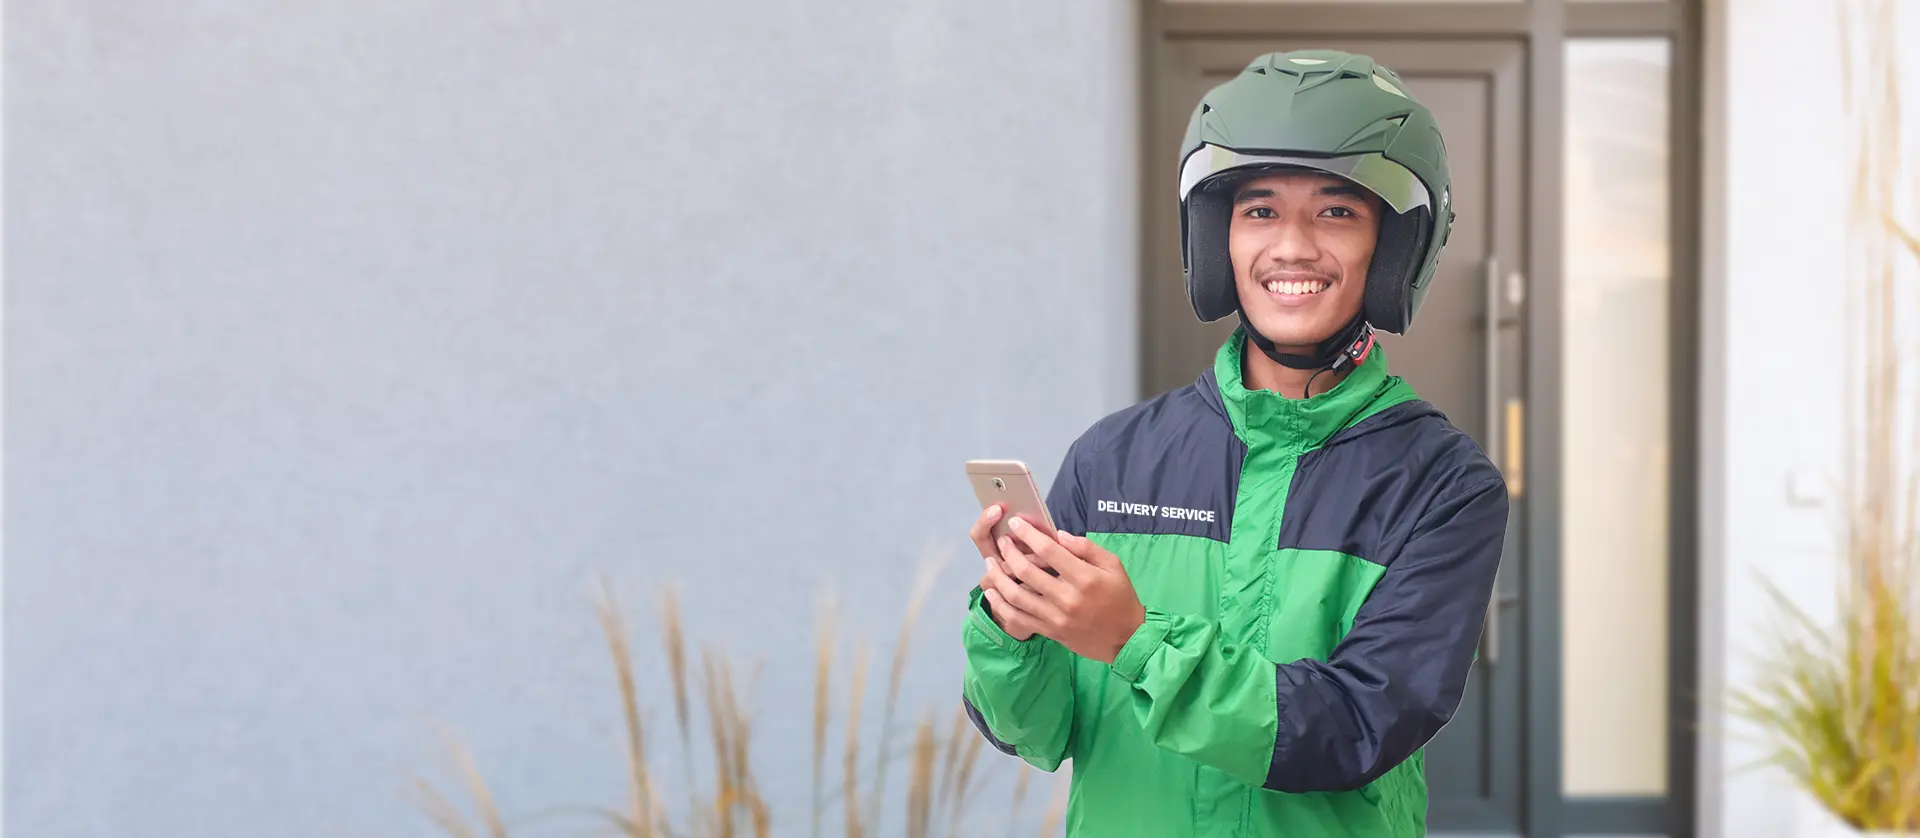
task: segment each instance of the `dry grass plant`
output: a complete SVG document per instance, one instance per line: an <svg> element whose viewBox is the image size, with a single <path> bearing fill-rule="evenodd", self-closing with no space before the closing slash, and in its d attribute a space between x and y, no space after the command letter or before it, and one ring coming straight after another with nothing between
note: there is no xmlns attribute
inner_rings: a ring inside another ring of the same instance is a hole
<svg viewBox="0 0 1920 838"><path fill-rule="evenodd" d="M876 746L864 752L861 733L871 647L863 638L854 649L846 681L835 678L842 655L834 602L823 598L816 622L811 721L811 810L805 830L815 838L836 826L844 838L935 838L982 834L983 828L964 825L981 776L977 770L983 741L959 706L943 724L937 712L927 709L913 726L911 744L901 753L889 753L908 645L940 565L926 564L910 596L892 657ZM624 838L769 838L775 818L753 773L754 729L746 690L736 684L733 662L709 646L700 647L697 681L689 675L688 639L676 594L670 587L660 597L659 639L664 648L676 730L681 746L685 803L679 817L673 816L649 757L647 727L623 611L603 577L595 609L611 660L624 727L620 747L627 761L626 802L622 808L575 809L607 827L603 833ZM409 788L412 803L449 838L510 838L508 822L469 752L456 738L443 733L459 783L465 787L471 813L462 810L447 792L425 779L415 778ZM904 755L907 781L900 818L882 829L888 767ZM693 769L695 710L703 711L707 729L701 746L712 771L709 788L699 789ZM841 682L847 686L842 748L837 767L829 764L835 688ZM1020 762L1005 835L1018 836L1021 810L1034 769ZM1064 794L1056 793L1043 817L1042 837L1057 834L1065 804ZM800 827L787 827L781 834L800 834Z"/></svg>
<svg viewBox="0 0 1920 838"><path fill-rule="evenodd" d="M1903 157L1912 150L1903 144L1895 0L1842 0L1846 98L1854 137L1851 230L1862 293L1855 301L1848 426L1850 432L1835 626L1823 626L1787 597L1769 587L1787 620L1776 638L1758 684L1733 696L1736 714L1757 726L1767 738L1770 763L1785 769L1794 782L1841 821L1857 830L1920 834L1920 529L1920 469L1912 465L1920 451L1920 426L1911 397L1903 398L1919 336L1903 333L1918 315L1915 289L1900 273L1920 266L1920 237L1913 226L1920 215L1920 162Z"/></svg>

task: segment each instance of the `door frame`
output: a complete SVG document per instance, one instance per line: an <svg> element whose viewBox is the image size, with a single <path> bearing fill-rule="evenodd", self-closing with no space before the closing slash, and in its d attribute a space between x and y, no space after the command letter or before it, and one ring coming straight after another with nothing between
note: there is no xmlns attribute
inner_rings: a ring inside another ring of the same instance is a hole
<svg viewBox="0 0 1920 838"><path fill-rule="evenodd" d="M1161 45L1169 39L1301 37L1460 39L1519 38L1525 51L1526 255L1527 301L1531 316L1524 337L1526 411L1522 478L1529 491L1517 509L1529 562L1524 588L1522 652L1525 656L1522 826L1527 836L1559 836L1571 833L1630 833L1690 836L1697 832L1697 734L1701 727L1697 610L1700 601L1697 503L1700 332L1699 207L1702 0L1542 0L1443 2L1206 2L1139 0L1141 194L1140 223L1144 233L1155 221L1151 196L1162 194L1170 163L1154 156L1158 81L1167 60ZM1591 37L1663 37L1670 41L1669 118L1669 433L1668 638L1667 794L1656 797L1569 798L1562 794L1562 630L1559 607L1561 588L1561 525L1562 309L1565 41ZM1156 269L1151 235L1140 236L1138 293L1143 377L1154 350L1147 297Z"/></svg>

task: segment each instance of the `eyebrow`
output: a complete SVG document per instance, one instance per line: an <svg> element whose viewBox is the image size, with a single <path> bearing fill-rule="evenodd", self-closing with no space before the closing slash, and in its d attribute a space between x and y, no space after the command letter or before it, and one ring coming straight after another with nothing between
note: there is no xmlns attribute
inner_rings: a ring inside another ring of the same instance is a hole
<svg viewBox="0 0 1920 838"><path fill-rule="evenodd" d="M1318 196L1340 196L1360 198L1365 194L1356 186L1345 184L1334 184L1319 187L1314 194ZM1236 204L1243 203L1250 200L1274 197L1274 191L1266 188L1257 188L1244 190L1238 193L1235 199Z"/></svg>

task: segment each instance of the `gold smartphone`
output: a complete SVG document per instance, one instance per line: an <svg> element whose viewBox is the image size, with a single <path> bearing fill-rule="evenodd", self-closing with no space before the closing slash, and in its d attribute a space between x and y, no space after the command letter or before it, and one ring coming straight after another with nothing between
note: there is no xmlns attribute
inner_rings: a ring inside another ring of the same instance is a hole
<svg viewBox="0 0 1920 838"><path fill-rule="evenodd" d="M994 504L1001 504L1005 513L991 530L995 541L1007 534L1005 525L1011 516L1017 515L1050 536L1056 531L1045 502L1027 465L1021 460L977 459L966 462L966 472L982 510Z"/></svg>

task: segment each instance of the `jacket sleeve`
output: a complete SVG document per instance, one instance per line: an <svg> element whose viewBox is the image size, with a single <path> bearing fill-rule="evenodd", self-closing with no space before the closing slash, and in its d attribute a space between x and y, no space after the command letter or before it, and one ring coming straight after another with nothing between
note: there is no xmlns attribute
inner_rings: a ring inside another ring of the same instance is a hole
<svg viewBox="0 0 1920 838"><path fill-rule="evenodd" d="M1352 790L1370 783L1424 746L1452 716L1462 696L1492 589L1506 530L1507 502L1504 485L1497 478L1442 497L1425 512L1327 661L1306 659L1278 665L1245 648L1219 643L1217 624L1197 618L1149 611L1146 621L1124 646L1113 664L1113 674L1130 683L1133 709L1145 733L1160 746L1221 769L1249 784L1289 793Z"/></svg>
<svg viewBox="0 0 1920 838"><path fill-rule="evenodd" d="M976 728L1000 751L1016 755L1042 770L1054 771L1066 757L1074 712L1074 669L1077 656L1057 642L1037 634L1025 641L1016 641L995 623L979 586L972 589L963 631L966 665L963 686L965 707ZM1086 533L1078 441L1071 447L1048 495L1049 514L1058 528L1080 536Z"/></svg>

